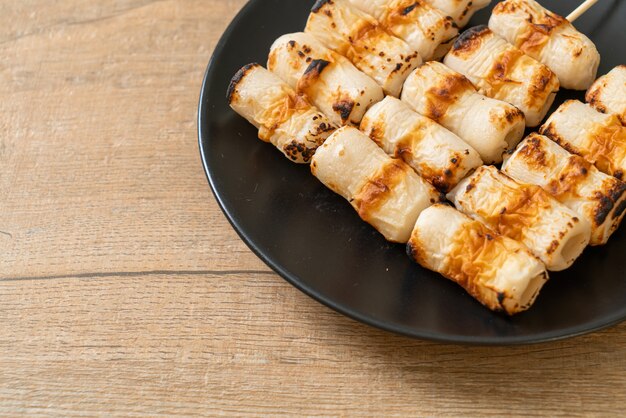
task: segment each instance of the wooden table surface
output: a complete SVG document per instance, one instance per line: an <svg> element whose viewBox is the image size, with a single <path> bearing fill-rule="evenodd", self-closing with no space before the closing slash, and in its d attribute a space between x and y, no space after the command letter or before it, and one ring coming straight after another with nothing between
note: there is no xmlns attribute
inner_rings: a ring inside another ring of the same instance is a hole
<svg viewBox="0 0 626 418"><path fill-rule="evenodd" d="M549 344L508 348L463 347L413 340L383 332L345 318L305 296L268 269L237 237L218 207L210 191L201 166L196 140L196 107L203 72L217 39L245 0L60 0L0 0L0 415L206 415L229 414L483 416L489 415L618 416L626 410L626 323L598 333Z"/></svg>

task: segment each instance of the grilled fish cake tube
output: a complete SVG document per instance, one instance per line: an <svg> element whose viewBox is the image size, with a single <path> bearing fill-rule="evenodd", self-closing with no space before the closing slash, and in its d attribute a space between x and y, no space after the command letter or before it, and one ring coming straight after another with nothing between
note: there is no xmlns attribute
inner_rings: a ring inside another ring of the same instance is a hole
<svg viewBox="0 0 626 418"><path fill-rule="evenodd" d="M568 89L585 90L592 84L595 79L600 61L600 56L594 44L588 37L576 30L572 24L563 17L549 11L533 0L506 0L496 5L489 21L489 27L493 32L502 37L531 57L548 66L558 77L561 87Z"/></svg>
<svg viewBox="0 0 626 418"><path fill-rule="evenodd" d="M444 63L454 70L464 75L477 87L479 92L489 97L508 102L516 106L525 113L527 127L537 126L545 116L554 100L556 93L559 89L559 81L555 74L546 66L533 59L492 32L485 25L471 28L462 33L456 41L450 52L446 55Z"/></svg>
<svg viewBox="0 0 626 418"><path fill-rule="evenodd" d="M411 231L420 212L440 199L439 195L433 187L420 177L405 162L390 157L365 135L355 128L347 126L339 129L319 148L312 160L311 171L323 184L349 201L362 219L372 225L389 241L404 243L408 241Z"/></svg>
<svg viewBox="0 0 626 418"><path fill-rule="evenodd" d="M299 163L308 163L316 150L335 129L334 125L320 112L275 75L258 64L248 64L238 71L231 81L227 93L228 100L232 109L258 128L258 135L261 140L272 143L286 156L293 161Z"/></svg>
<svg viewBox="0 0 626 418"><path fill-rule="evenodd" d="M375 18L351 5L347 0L318 0L313 7L304 31L314 36L329 48L346 57L359 69L374 79L382 87L386 94L398 97L404 81L411 71L423 62L418 52L401 39L391 35L379 24Z"/></svg>
<svg viewBox="0 0 626 418"><path fill-rule="evenodd" d="M442 11L453 18L458 27L465 27L475 12L487 6L491 3L491 0L424 0L425 2Z"/></svg>
<svg viewBox="0 0 626 418"><path fill-rule="evenodd" d="M274 43L271 48L268 61L268 69L278 75L300 94L304 94L317 107L334 123L338 125L344 125L349 124L358 125L370 105L383 99L384 95L381 87L371 78L356 68L349 60L325 47L316 39L312 35L300 32L281 36Z"/></svg>
<svg viewBox="0 0 626 418"><path fill-rule="evenodd" d="M387 154L402 159L413 168L419 175L432 184L440 191L447 192L453 187L472 170L482 165L480 157L474 149L454 134L432 120L413 111L403 102L388 95L383 101L373 106L366 114L361 123L361 130L382 148Z"/></svg>
<svg viewBox="0 0 626 418"><path fill-rule="evenodd" d="M610 113L618 115L622 124L626 126L626 65L619 65L611 70L609 73L599 78L587 91L585 100L595 109L602 113Z"/></svg>
<svg viewBox="0 0 626 418"><path fill-rule="evenodd" d="M533 254L543 261L550 271L559 271L568 268L583 251L590 241L591 229L589 223L575 212L559 202L538 186L520 183L501 173L494 166L483 166L475 171L472 175L460 182L454 190L448 194L448 198L453 201L457 209L482 222L499 233L522 243L528 247Z"/></svg>
<svg viewBox="0 0 626 418"><path fill-rule="evenodd" d="M605 245L611 235L618 227L624 215L626 207L626 184L611 176L602 173L581 157L570 153L545 136L533 133L522 141L516 151L506 159L501 171L519 182L534 184L541 187L559 201L588 221L591 226L591 236L590 245Z"/></svg>
<svg viewBox="0 0 626 418"><path fill-rule="evenodd" d="M454 40L458 34L458 30L452 18L436 8L423 1L409 0L347 0L354 6L376 18L383 27L391 33L407 42L410 46L418 51L423 60L441 59L450 48Z"/></svg>
<svg viewBox="0 0 626 418"><path fill-rule="evenodd" d="M539 132L553 140L570 152L581 156L597 167L600 171L623 180L626 169L626 127L622 126L617 115L611 115L603 114L577 100L569 100L562 104L548 119L544 125L540 128Z"/></svg>
<svg viewBox="0 0 626 418"><path fill-rule="evenodd" d="M467 78L438 62L432 61L426 63L414 71L405 82L401 98L419 113L436 121L460 137L477 151L486 164L500 163L504 152L515 147L523 137L525 126L524 114L512 104L482 96Z"/></svg>
<svg viewBox="0 0 626 418"><path fill-rule="evenodd" d="M548 274L543 264L536 258L519 242L494 232L478 221L472 219L447 205L437 204L424 210L419 217L407 246L407 252L412 259L424 267L439 273L460 285L470 294L489 309L506 312L510 315L524 311L532 305L542 287L548 279Z"/></svg>

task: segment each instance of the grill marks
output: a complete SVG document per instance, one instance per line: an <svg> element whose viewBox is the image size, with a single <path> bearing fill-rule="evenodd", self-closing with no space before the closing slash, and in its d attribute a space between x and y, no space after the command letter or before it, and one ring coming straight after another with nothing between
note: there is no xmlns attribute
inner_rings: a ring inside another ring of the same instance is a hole
<svg viewBox="0 0 626 418"><path fill-rule="evenodd" d="M410 71L420 63L421 59L418 52L414 50L402 40L392 35L374 18L356 8L345 0L326 1L323 5L316 5L309 17L305 31L319 38L338 53L346 57L359 69L377 81L387 94L398 96L402 87L402 83Z"/></svg>
<svg viewBox="0 0 626 418"><path fill-rule="evenodd" d="M566 19L545 9L532 7L530 4L524 1L505 1L497 4L493 10L493 14L513 14L524 15L525 19L528 23L525 27L523 32L517 37L515 46L531 56L538 56L546 45L550 37L560 27L568 24Z"/></svg>
<svg viewBox="0 0 626 418"><path fill-rule="evenodd" d="M530 174L531 182L541 179L538 184L546 191L560 202L577 212L591 223L592 230L591 245L600 245L605 244L612 233L619 225L621 219L623 202L626 198L626 184L611 176L601 173L589 162L580 156L568 153L546 137L534 133L527 137L508 162L504 169L505 173L511 173L517 180L525 181Z"/></svg>
<svg viewBox="0 0 626 418"><path fill-rule="evenodd" d="M368 179L367 183L363 186L357 195L355 195L351 203L358 213L361 218L367 222L372 222L372 215L377 213L380 208L389 198L389 196L395 186L399 184L412 170L403 161L390 159L372 178Z"/></svg>
<svg viewBox="0 0 626 418"><path fill-rule="evenodd" d="M273 102L271 106L267 108L256 117L257 121L260 125L259 132L259 138L265 141L269 141L277 129L293 117L297 113L309 110L311 106L302 96L293 94L285 89L282 99ZM298 148L289 147L291 153Z"/></svg>
<svg viewBox="0 0 626 418"><path fill-rule="evenodd" d="M579 132L575 133L576 138L565 137L559 130L559 126L553 119L557 116L562 116L563 113L570 112L571 106L575 106L580 103L572 100L563 104L539 130L541 134L550 138L570 152L581 156L594 165L601 171L622 180L624 176L626 161L626 128L622 126L617 115L607 115L603 122L594 124L585 132ZM571 110L571 116L567 113L565 117L580 117ZM563 119L558 123L564 123Z"/></svg>
<svg viewBox="0 0 626 418"><path fill-rule="evenodd" d="M250 63L238 70L231 80L228 87L227 91L227 95L228 103L230 104L236 101L238 97L237 87L242 80L252 69L256 68L261 67L258 63Z"/></svg>
<svg viewBox="0 0 626 418"><path fill-rule="evenodd" d="M447 206L437 204L428 209L420 216L407 246L407 254L420 265L438 272L458 284L484 305L493 310L513 314L527 309L534 301L539 291L548 278L545 267L520 243L496 233L480 222L472 219ZM438 229L439 222L448 222L452 227ZM504 269L508 272L500 275L500 269ZM434 234L439 235L436 240L431 238Z"/></svg>
<svg viewBox="0 0 626 418"><path fill-rule="evenodd" d="M451 251L444 268L443 274L462 286L469 293L473 296L479 298L483 293L485 272L490 272L497 266L502 265L503 258L507 256L509 252L503 241L503 237L495 234L479 221L470 221L461 228L453 239ZM491 302L490 308L497 311L504 310L503 301L509 297L505 292L498 292L497 304Z"/></svg>
<svg viewBox="0 0 626 418"><path fill-rule="evenodd" d="M551 198L546 192L539 187L533 185L521 184L516 188L501 183L500 198L494 205L476 207L476 213L490 226L499 233L521 242L525 237L526 232L531 226L536 225L539 217L553 206Z"/></svg>
<svg viewBox="0 0 626 418"><path fill-rule="evenodd" d="M427 116L438 122L445 116L449 108L459 102L460 98L468 92L475 92L476 90L470 81L464 76L460 74L446 74L441 77L441 83L428 89L425 94Z"/></svg>
<svg viewBox="0 0 626 418"><path fill-rule="evenodd" d="M479 50L482 43L481 38L485 35L490 33L489 28L485 25L479 25L474 27L473 27L466 30L457 38L453 45L452 50L453 52L461 57L470 56L477 52Z"/></svg>
<svg viewBox="0 0 626 418"><path fill-rule="evenodd" d="M270 142L285 154L287 158L299 163L308 163L317 148L335 128L333 124L301 95L296 93L293 89L274 74L257 64L248 64L237 72L231 81L227 91L230 106L236 111L258 127L258 138L266 142Z"/></svg>

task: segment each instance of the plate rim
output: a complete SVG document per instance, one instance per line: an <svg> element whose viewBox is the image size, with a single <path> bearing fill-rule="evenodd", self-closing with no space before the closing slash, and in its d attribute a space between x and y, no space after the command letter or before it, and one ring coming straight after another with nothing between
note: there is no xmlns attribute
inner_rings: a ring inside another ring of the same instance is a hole
<svg viewBox="0 0 626 418"><path fill-rule="evenodd" d="M207 111L208 101L212 88L207 81L217 66L217 58L222 52L228 40L237 27L239 22L253 5L269 0L248 0L231 21L223 32L215 46L210 58L203 77L197 111L197 130L199 151L204 172L215 200L228 221L240 238L252 252L276 273L286 281L309 297L337 312L351 319L387 332L415 339L441 343L475 346L514 346L546 343L573 338L606 329L626 321L626 308L621 312L608 316L608 320L595 320L586 325L571 326L566 328L539 333L528 336L497 336L493 337L479 336L471 336L459 334L445 334L394 324L371 317L337 303L303 283L296 274L290 272L274 261L261 250L238 222L222 199L215 183L212 173L211 166L206 157L206 151L203 144L204 130L203 116Z"/></svg>

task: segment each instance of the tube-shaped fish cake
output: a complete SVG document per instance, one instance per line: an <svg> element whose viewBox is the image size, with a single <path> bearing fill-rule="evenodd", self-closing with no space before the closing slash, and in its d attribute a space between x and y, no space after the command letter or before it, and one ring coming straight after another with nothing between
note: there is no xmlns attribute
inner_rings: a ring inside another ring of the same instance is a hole
<svg viewBox="0 0 626 418"><path fill-rule="evenodd" d="M498 163L502 162L502 155L508 150L514 148L523 137L525 126L524 114L516 107L506 102L485 97L477 92L476 89L466 77L438 62L432 61L426 63L414 71L405 82L402 94L402 100L411 106L415 111L436 121L457 135L474 148L486 164Z"/></svg>
<svg viewBox="0 0 626 418"><path fill-rule="evenodd" d="M408 241L411 231L420 212L440 199L439 195L433 187L419 176L403 161L389 157L384 151L356 128L346 126L337 130L318 150L312 159L311 168L312 172L323 184L349 201L362 219L372 225L389 241L404 243Z"/></svg>
<svg viewBox="0 0 626 418"><path fill-rule="evenodd" d="M353 124L357 126L370 105L383 99L384 95L381 87L371 78L359 70L346 58L325 47L316 39L312 35L300 32L281 36L274 43L271 48L268 61L268 69L278 75L300 94L304 94L317 107L334 123L338 125Z"/></svg>
<svg viewBox="0 0 626 418"><path fill-rule="evenodd" d="M437 272L460 285L471 295L488 308L497 311L504 311L510 315L524 311L532 305L542 287L548 279L548 274L543 264L528 251L521 243L496 233L477 220L473 220L450 206L437 204L426 209L420 214L407 246L407 252L412 259L424 267Z"/></svg>
<svg viewBox="0 0 626 418"><path fill-rule="evenodd" d="M500 172L494 166L483 166L476 170L472 175L460 182L454 190L448 194L448 198L453 201L457 209L483 222L498 233L521 242L529 248L533 254L543 261L550 271L559 271L568 268L583 251L590 241L591 229L589 223L575 212L559 202L538 186L520 183Z"/></svg>
<svg viewBox="0 0 626 418"><path fill-rule="evenodd" d="M425 2L442 11L453 18L458 27L462 28L467 25L474 13L490 4L491 0L424 0Z"/></svg>
<svg viewBox="0 0 626 418"><path fill-rule="evenodd" d="M450 52L446 55L444 63L454 70L464 75L478 88L479 92L489 97L505 101L514 105L524 112L527 126L532 127L537 126L545 116L554 100L556 93L559 89L559 81L555 74L546 66L533 59L492 32L485 25L471 28L462 33L456 41Z"/></svg>
<svg viewBox="0 0 626 418"><path fill-rule="evenodd" d="M585 90L592 84L595 79L600 61L600 56L594 44L587 36L576 30L572 24L564 18L547 10L534 0L507 0L497 4L493 10L489 23L489 28L495 33L505 39L531 57L548 66L558 77L561 87L568 89Z"/></svg>
<svg viewBox="0 0 626 418"><path fill-rule="evenodd" d="M603 114L577 100L569 100L564 103L552 114L538 132L553 140L570 152L581 156L597 167L600 171L623 180L626 169L626 127L622 126L617 116Z"/></svg>
<svg viewBox="0 0 626 418"><path fill-rule="evenodd" d="M501 171L517 181L537 185L588 221L591 226L591 245L604 245L611 235L618 227L623 217L626 206L626 184L615 178L600 172L591 164L581 157L570 153L548 138L539 134L533 133L522 141L516 151L506 159Z"/></svg>
<svg viewBox="0 0 626 418"><path fill-rule="evenodd" d="M453 187L472 170L482 165L482 160L475 150L450 131L428 118L413 111L403 102L388 95L383 101L376 104L367 112L361 123L361 130L382 148L387 154L402 159L413 168L422 177L431 183L440 191L447 192Z"/></svg>
<svg viewBox="0 0 626 418"><path fill-rule="evenodd" d="M585 100L595 109L602 113L610 113L615 114L619 117L622 124L626 126L626 65L619 65L611 70L609 73L599 78L587 91Z"/></svg>
<svg viewBox="0 0 626 418"><path fill-rule="evenodd" d="M304 31L314 36L329 48L346 57L359 69L374 79L382 87L386 94L399 96L403 82L412 70L422 63L418 52L401 39L391 35L379 24L375 18L351 5L347 0L318 0L313 7Z"/></svg>
<svg viewBox="0 0 626 418"><path fill-rule="evenodd" d="M418 51L423 60L441 59L450 48L454 40L458 34L458 30L451 17L423 1L409 0L347 0L354 6L376 18L383 27L394 35L404 40L413 48Z"/></svg>
<svg viewBox="0 0 626 418"><path fill-rule="evenodd" d="M261 140L272 143L291 160L298 163L308 163L316 150L336 127L318 110L295 92L278 77L258 64L248 64L239 70L231 81L228 89L227 96L231 108L259 129L258 135Z"/></svg>

